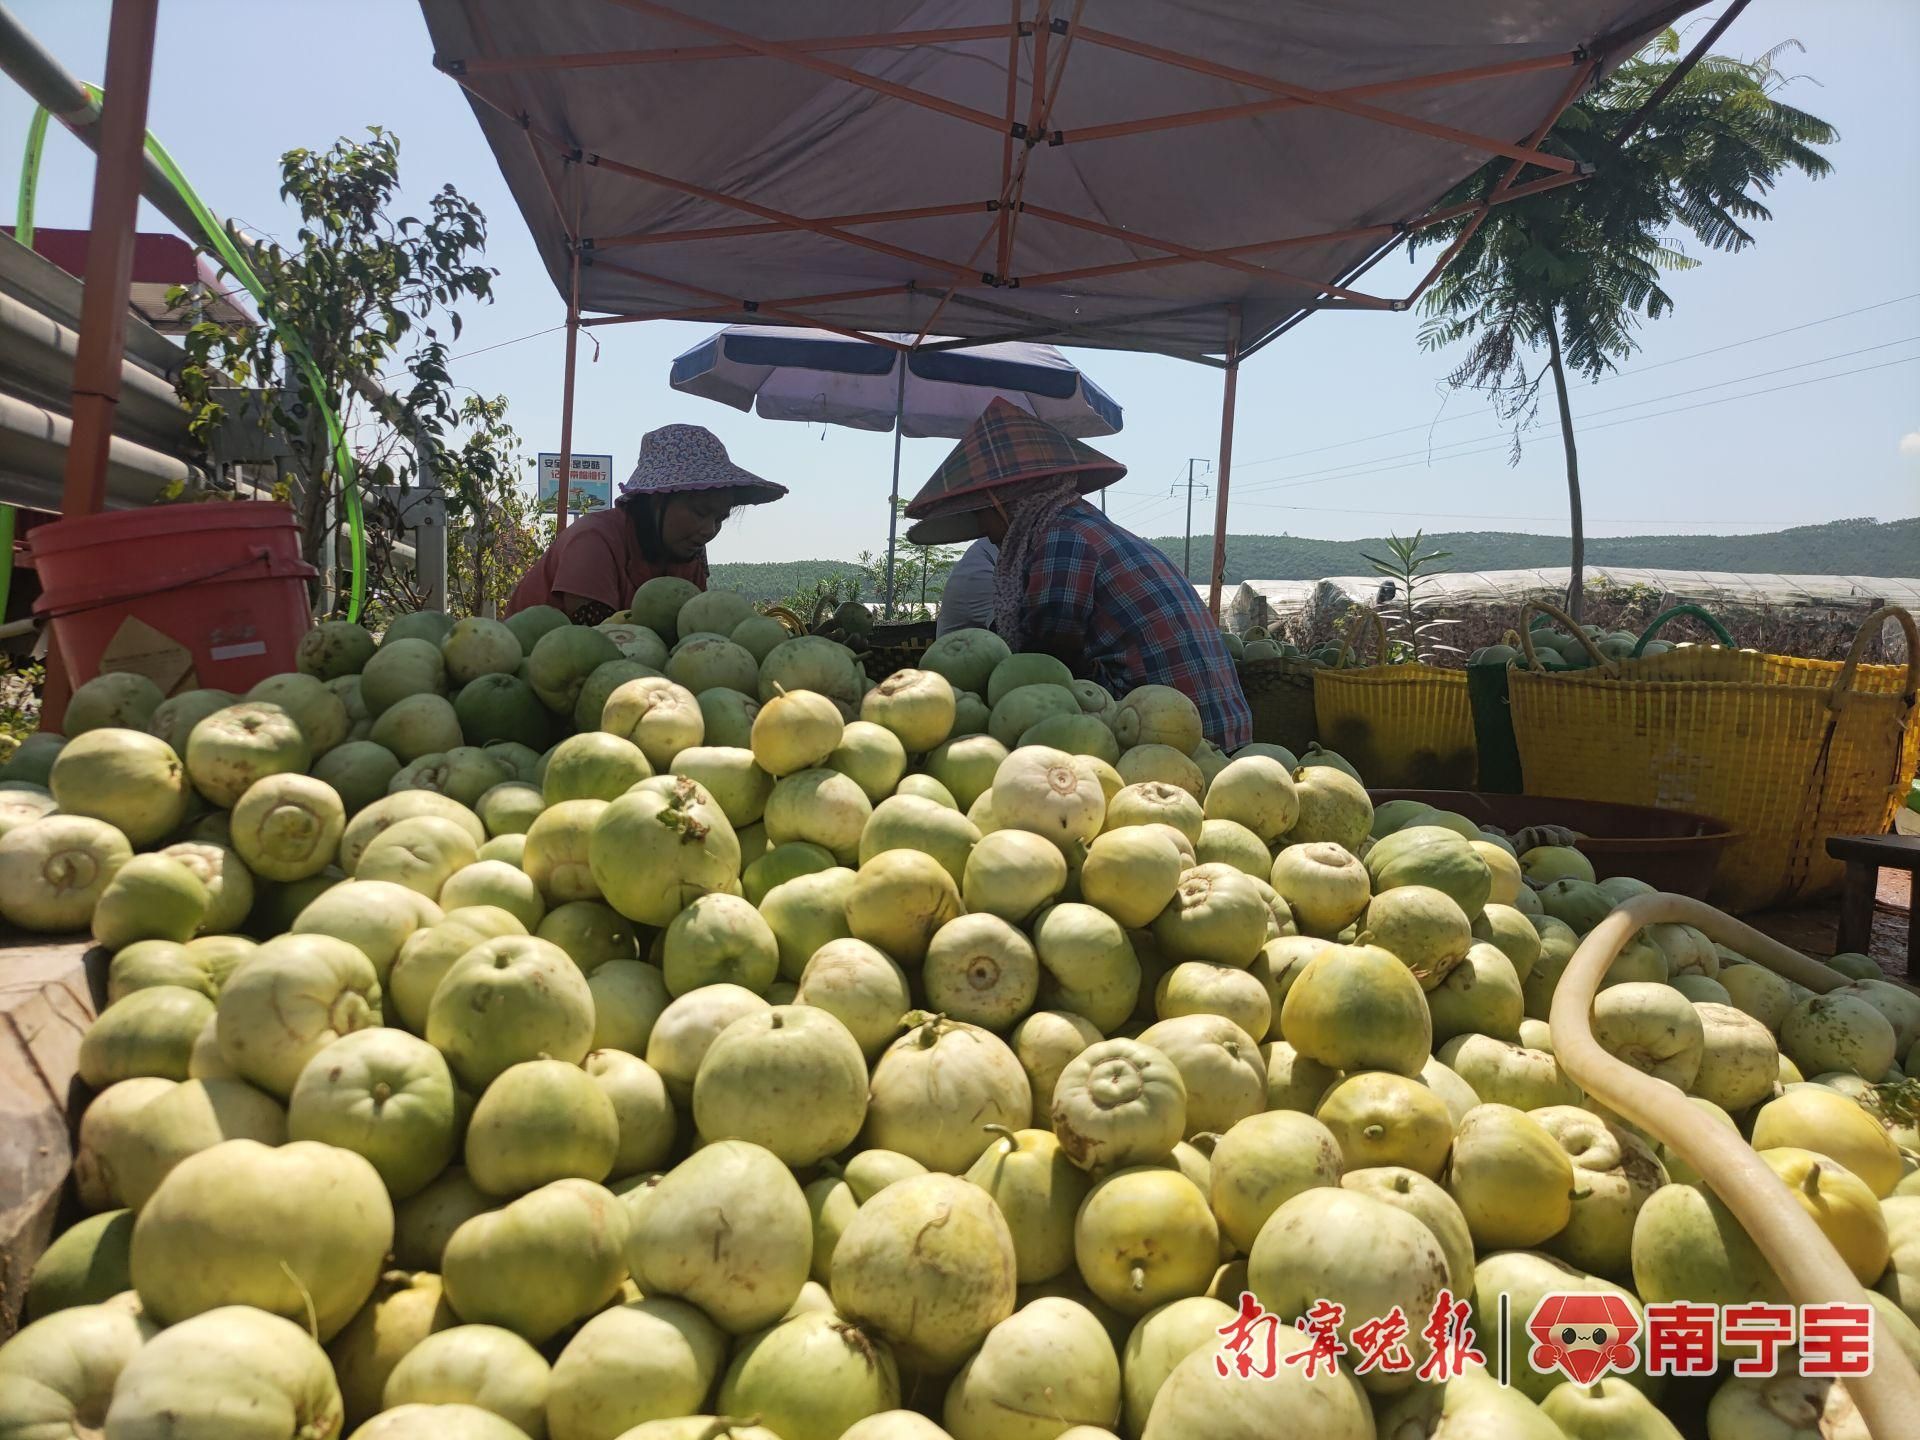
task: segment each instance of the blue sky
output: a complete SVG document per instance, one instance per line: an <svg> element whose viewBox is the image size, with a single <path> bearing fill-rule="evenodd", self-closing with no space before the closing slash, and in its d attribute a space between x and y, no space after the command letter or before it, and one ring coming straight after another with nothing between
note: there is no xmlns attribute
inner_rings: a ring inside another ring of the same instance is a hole
<svg viewBox="0 0 1920 1440"><path fill-rule="evenodd" d="M1677 312L1641 332L1642 350L1618 377L1576 391L1589 534L1759 530L1857 515L1920 515L1920 105L1920 7L1908 0L1759 0L1735 23L1720 48L1748 55L1790 38L1807 47L1784 66L1806 76L1788 96L1840 128L1831 178L1783 184L1755 248L1671 279ZM417 7L408 0L172 0L162 8L150 123L210 205L259 233L290 233L293 222L276 195L278 154L380 124L402 138L403 176L415 203L450 181L490 216L498 302L470 312L453 373L460 384L505 395L528 452L558 447L562 343L558 332L507 343L558 324L563 312L463 97L436 71ZM1442 393L1448 359L1418 350L1413 316L1351 314L1318 316L1249 362L1242 374L1230 530L1343 538L1425 528L1565 532L1565 492L1559 442L1550 430L1529 439L1520 465L1509 468L1501 425L1474 397ZM890 436L765 421L669 390L667 363L711 328L668 322L601 329L599 355L583 344L574 448L612 452L624 473L645 430L675 420L712 426L739 462L792 487L786 503L742 515L713 547L720 561L844 556L884 545ZM1114 516L1145 534L1179 534L1185 497L1171 492L1190 455L1211 461L1218 447L1219 372L1160 357L1077 351L1075 358L1127 408L1126 431L1101 443L1132 471L1109 495ZM7 0L18 18L81 79L100 79L109 0ZM87 224L92 156L55 127L38 200L41 225ZM0 80L0 195L14 195L29 102ZM902 485L910 491L940 461L949 441L906 441ZM1399 257L1372 272L1382 286L1405 291L1416 272ZM1195 504L1197 529L1209 529L1211 501Z"/></svg>

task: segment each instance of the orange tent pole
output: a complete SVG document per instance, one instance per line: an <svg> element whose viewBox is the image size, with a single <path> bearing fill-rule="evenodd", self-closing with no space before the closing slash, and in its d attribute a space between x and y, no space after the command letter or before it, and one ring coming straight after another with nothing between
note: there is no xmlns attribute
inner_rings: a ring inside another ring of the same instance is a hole
<svg viewBox="0 0 1920 1440"><path fill-rule="evenodd" d="M650 0L610 0L622 8L699 31L771 59L781 60L868 90L991 130L999 130L1003 122L995 115L942 97L915 90L831 61L814 58L817 52L790 42L767 40ZM988 35L998 35L997 29L989 28Z"/></svg>
<svg viewBox="0 0 1920 1440"><path fill-rule="evenodd" d="M572 285L566 297L566 377L561 385L561 486L553 514L553 533L557 537L566 526L566 494L574 476L574 366L580 357L580 246L577 239L572 248Z"/></svg>
<svg viewBox="0 0 1920 1440"><path fill-rule="evenodd" d="M517 71L542 71L685 63L698 61L765 58L765 51L740 44L716 44L712 45L529 56L436 59L436 65L450 74L493 74ZM929 30L885 32L795 39L780 42L782 49L800 54L883 48L900 48L996 39L1007 33L1006 26L982 25Z"/></svg>
<svg viewBox="0 0 1920 1440"><path fill-rule="evenodd" d="M143 158L158 0L115 0L111 18L100 141L95 175L80 328L71 395L72 427L64 474L62 512L69 517L94 513L103 509L109 450L120 389Z"/></svg>
<svg viewBox="0 0 1920 1440"><path fill-rule="evenodd" d="M735 298L721 303L664 310L602 315L582 318L581 325L586 328L663 319L698 319L716 315L731 316L743 308L743 300ZM895 284L868 289L786 298L773 303L780 307L826 304L898 295L912 289L910 285Z"/></svg>
<svg viewBox="0 0 1920 1440"><path fill-rule="evenodd" d="M1238 371L1240 359L1241 319L1239 307L1235 305L1230 310L1223 397L1213 549L1210 577L1209 609L1217 622L1219 616L1224 568Z"/></svg>
<svg viewBox="0 0 1920 1440"><path fill-rule="evenodd" d="M1209 252L1145 234L1135 229L1125 229L1054 210L1028 201L1022 208L1035 218L1161 250L1182 258L1260 277L1292 281L1312 290L1354 302L1359 307L1391 309L1393 302L1385 298L1348 290L1336 284L1316 280L1255 262L1241 260L1219 251Z"/></svg>
<svg viewBox="0 0 1920 1440"><path fill-rule="evenodd" d="M1001 181L999 195L1001 206L996 217L995 227L998 239L996 275L1005 277L1010 267L1010 214L1004 206L1011 194L1014 152L1014 129L1017 112L1022 8L1022 0L1011 0L1011 22L1007 66L1006 126L1002 141ZM1041 82L1042 76L1036 71L1034 82L1036 88ZM922 327L921 338L925 336L929 327Z"/></svg>
<svg viewBox="0 0 1920 1440"><path fill-rule="evenodd" d="M1287 95L1260 101L1155 116L1058 132L1059 144L1082 143L1286 111L1314 103ZM1581 63L1577 52L1483 65L1467 69L1414 76L1344 88L1327 93L1342 99L1357 100L1555 69Z"/></svg>
<svg viewBox="0 0 1920 1440"><path fill-rule="evenodd" d="M858 340L899 350L913 348L886 335L868 333L784 309L780 303L736 298L602 257L594 263L606 269L723 303L723 313L744 310L755 315L774 316L801 326L829 330ZM592 325L635 317L598 317L581 323ZM823 303L827 297L806 297L800 303ZM650 318L686 318L676 312L666 316L655 315ZM900 286L888 288L887 293L898 293Z"/></svg>
<svg viewBox="0 0 1920 1440"><path fill-rule="evenodd" d="M781 233L793 230L795 225L775 222L756 223L682 230L658 230L591 237L591 246L595 251L622 246L641 246ZM916 219L990 213L993 207L990 201L969 201L957 203L822 217L817 217L814 223L837 226L876 224Z"/></svg>
<svg viewBox="0 0 1920 1440"><path fill-rule="evenodd" d="M836 226L824 224L618 160L599 153L585 154L584 163L731 209L815 234L964 279L973 279L974 273L969 267L882 242ZM502 104L466 80L455 77L468 95L519 125L530 138L543 142L561 154L570 157L580 153L580 147L532 121L529 115Z"/></svg>
<svg viewBox="0 0 1920 1440"><path fill-rule="evenodd" d="M1270 93L1488 153L1514 158L1561 173L1575 167L1573 161L1487 136L1341 97L1339 92L1317 91L1230 66L1219 64L1105 31L1082 26L1077 33L1089 43L1125 52Z"/></svg>

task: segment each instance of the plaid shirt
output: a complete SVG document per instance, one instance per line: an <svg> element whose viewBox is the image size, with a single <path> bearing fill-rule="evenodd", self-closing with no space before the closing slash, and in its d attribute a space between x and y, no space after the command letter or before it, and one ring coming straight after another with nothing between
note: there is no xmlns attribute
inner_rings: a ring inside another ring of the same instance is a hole
<svg viewBox="0 0 1920 1440"><path fill-rule="evenodd" d="M1163 684L1179 689L1197 703L1205 737L1230 752L1251 742L1251 714L1220 630L1192 586L1158 549L1117 525L1084 501L1067 507L1043 541L1027 585L1019 649L1078 649L1095 679L1119 698L1139 684Z"/></svg>

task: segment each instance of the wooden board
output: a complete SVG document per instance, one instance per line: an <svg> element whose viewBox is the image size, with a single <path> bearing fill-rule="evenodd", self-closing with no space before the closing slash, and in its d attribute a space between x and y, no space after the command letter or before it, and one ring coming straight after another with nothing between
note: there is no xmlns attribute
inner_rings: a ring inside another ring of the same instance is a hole
<svg viewBox="0 0 1920 1440"><path fill-rule="evenodd" d="M32 1267L51 1239L72 1163L72 1124L87 1089L78 1077L79 1042L104 996L105 952L91 951L88 941L0 935L0 1339L16 1329Z"/></svg>

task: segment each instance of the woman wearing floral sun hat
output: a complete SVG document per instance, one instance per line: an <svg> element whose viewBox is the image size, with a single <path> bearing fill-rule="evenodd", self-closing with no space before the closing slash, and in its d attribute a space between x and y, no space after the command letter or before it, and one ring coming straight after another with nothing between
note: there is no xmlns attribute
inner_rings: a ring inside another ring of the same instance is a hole
<svg viewBox="0 0 1920 1440"><path fill-rule="evenodd" d="M1251 742L1251 714L1219 628L1191 585L1157 548L1119 526L1081 498L1124 476L1126 467L997 396L907 508L910 544L944 544L986 537L999 546L994 583L995 632L1017 651L1047 651L1118 696L1142 684L1161 684L1180 689L1196 703L1205 737L1229 752Z"/></svg>
<svg viewBox="0 0 1920 1440"><path fill-rule="evenodd" d="M708 580L706 548L736 506L771 502L787 494L786 488L733 465L721 440L705 427L674 423L644 435L638 462L613 506L578 516L559 535L519 582L507 606L509 614L538 605L555 605L578 624L594 625L625 608L642 582L660 576L678 576L705 590Z"/></svg>

